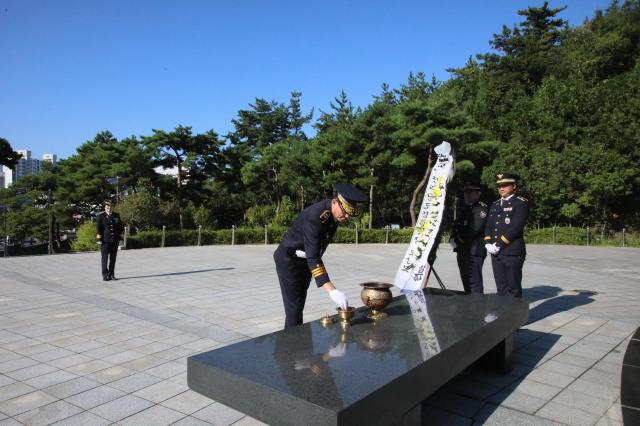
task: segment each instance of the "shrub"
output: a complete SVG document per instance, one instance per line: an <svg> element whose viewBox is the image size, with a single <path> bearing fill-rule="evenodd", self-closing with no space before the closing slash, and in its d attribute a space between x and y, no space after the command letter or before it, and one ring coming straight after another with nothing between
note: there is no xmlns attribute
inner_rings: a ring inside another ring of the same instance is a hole
<svg viewBox="0 0 640 426"><path fill-rule="evenodd" d="M88 221L81 225L80 225L76 232L77 239L71 243L71 247L74 252L95 251L99 249L96 238L96 226L94 222Z"/></svg>
<svg viewBox="0 0 640 426"><path fill-rule="evenodd" d="M275 215L275 206L271 205L257 205L249 208L246 212L246 219L248 224L252 226L260 226L272 222Z"/></svg>
<svg viewBox="0 0 640 426"><path fill-rule="evenodd" d="M413 234L413 227L398 229L364 229L358 228L358 242L378 244L393 243L408 244ZM131 249L161 246L162 230L147 230L128 237L127 248ZM586 230L582 228L557 227L555 238L556 244L586 245ZM165 246L182 246L197 245L198 230L186 229L181 232L177 230L167 230L165 236ZM233 232L235 236L235 244L264 244L264 226L236 228ZM207 230L203 229L201 235L201 245L232 244L232 229ZM549 228L535 229L525 229L525 238L527 243L534 244L553 244L553 230ZM621 233L602 236L599 232L591 231L589 240L591 245L622 246ZM355 227L341 227L337 229L333 243L355 244ZM268 244L274 244L280 242L287 231L287 227L272 225L268 225ZM95 230L92 223L88 225L86 239L86 250L95 250ZM640 246L640 236L636 233L627 233L625 241L626 246ZM449 234L443 233L441 243L449 241ZM81 227L78 232L78 240L82 239L79 234L86 231Z"/></svg>

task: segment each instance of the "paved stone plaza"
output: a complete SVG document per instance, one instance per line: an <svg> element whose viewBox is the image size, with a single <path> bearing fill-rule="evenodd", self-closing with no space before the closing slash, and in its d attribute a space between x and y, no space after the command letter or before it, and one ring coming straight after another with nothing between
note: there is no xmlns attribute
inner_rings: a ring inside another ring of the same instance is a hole
<svg viewBox="0 0 640 426"><path fill-rule="evenodd" d="M272 256L275 246L208 246L124 251L119 253L116 274L118 281L102 282L98 253L0 258L0 425L113 425L255 425L261 422L190 391L186 382L186 358L190 355L281 329L284 317ZM517 332L514 339L514 368L508 376L469 368L427 400L427 424L446 425L492 424L505 425L525 424L622 425L619 401L621 363L630 336L640 324L640 249L530 245L524 269L525 298L530 302L530 323ZM331 278L355 306L361 306L358 283L373 280L391 281L407 245L331 245L324 259ZM436 263L437 271L449 289L462 289L453 254L443 245ZM325 291L311 288L305 313L306 322L335 311ZM495 292L489 258L485 264L485 292Z"/></svg>

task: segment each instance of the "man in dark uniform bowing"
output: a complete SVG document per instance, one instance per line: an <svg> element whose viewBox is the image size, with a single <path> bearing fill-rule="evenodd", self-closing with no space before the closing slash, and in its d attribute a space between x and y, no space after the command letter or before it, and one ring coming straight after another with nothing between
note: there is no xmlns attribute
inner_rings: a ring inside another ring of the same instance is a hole
<svg viewBox="0 0 640 426"><path fill-rule="evenodd" d="M100 244L102 277L104 281L117 280L114 274L120 236L124 229L122 222L118 213L113 212L113 206L111 200L104 200L104 211L99 214L96 221L97 234L96 238Z"/></svg>
<svg viewBox="0 0 640 426"><path fill-rule="evenodd" d="M486 223L484 240L486 249L492 256L492 266L498 294L522 297L522 270L526 254L526 249L523 235L529 212L528 199L515 195L516 185L516 176L512 174L501 173L496 175L498 190L501 197L490 206L489 216Z"/></svg>
<svg viewBox="0 0 640 426"><path fill-rule="evenodd" d="M347 296L335 287L331 281L322 260L322 256L335 233L338 225L359 214L364 203L368 201L367 196L357 188L349 184L337 184L336 189L336 195L331 199L318 202L304 209L295 220L274 253L274 258L282 295L286 318L285 323L285 328L303 324L303 311L311 277L315 279L316 285L325 289L333 301L340 307L344 309L348 306Z"/></svg>
<svg viewBox="0 0 640 426"><path fill-rule="evenodd" d="M480 201L481 189L478 185L467 183L464 187L464 205L459 215L454 222L450 243L457 254L457 261L465 294L478 293L483 294L483 284L482 269L486 254L483 238L488 212L488 208L486 204Z"/></svg>

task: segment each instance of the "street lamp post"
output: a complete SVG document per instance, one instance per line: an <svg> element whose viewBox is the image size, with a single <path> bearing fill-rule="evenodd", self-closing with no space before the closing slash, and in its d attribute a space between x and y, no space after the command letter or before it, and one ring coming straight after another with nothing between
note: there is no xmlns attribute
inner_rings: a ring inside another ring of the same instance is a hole
<svg viewBox="0 0 640 426"><path fill-rule="evenodd" d="M3 234L5 235L4 240L4 252L3 250L4 257L7 257L8 247L8 243L9 239L7 233L6 214L7 216L8 207L3 205L0 205L0 210L3 214L3 227L4 231Z"/></svg>
<svg viewBox="0 0 640 426"><path fill-rule="evenodd" d="M53 231L52 226L51 203L51 189L49 189L47 193L47 204L48 226L48 254L53 254L54 250L53 249Z"/></svg>

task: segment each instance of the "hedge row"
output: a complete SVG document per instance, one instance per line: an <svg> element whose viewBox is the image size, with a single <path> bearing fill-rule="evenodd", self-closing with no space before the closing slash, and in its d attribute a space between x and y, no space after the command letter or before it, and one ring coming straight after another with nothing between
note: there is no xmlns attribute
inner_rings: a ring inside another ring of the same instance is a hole
<svg viewBox="0 0 640 426"><path fill-rule="evenodd" d="M234 244L265 244L265 235L264 228L237 228L233 231L229 229L213 230L201 230L200 245L232 244L232 239ZM408 242L413 232L412 228L391 230L381 229L358 229L358 243L401 243ZM150 247L160 247L162 243L162 230L157 230L140 231L135 235L127 237L127 249L134 249ZM164 247L197 245L198 239L198 230L193 230L167 230L165 234ZM356 242L355 228L338 228L333 241L337 243L352 243ZM268 226L267 231L267 243L271 244L280 242L287 231L287 227Z"/></svg>
<svg viewBox="0 0 640 426"><path fill-rule="evenodd" d="M591 228L587 232L587 228L569 227L557 227L555 228L542 228L538 229L534 228L525 230L525 239L527 243L536 244L578 245L615 246L623 246L623 233L621 232L602 234L599 230ZM640 235L636 233L624 233L624 245L636 247L640 246Z"/></svg>
<svg viewBox="0 0 640 426"><path fill-rule="evenodd" d="M587 245L587 233L585 228L556 227L555 232L552 228L526 229L525 236L527 243L534 244ZM230 229L212 230L202 230L200 245L232 244L232 233L235 244L265 244L265 228L236 228L234 232ZM413 232L413 228L401 229L359 229L357 239L359 243L409 243ZM132 249L152 247L160 247L162 240L162 230L147 230L128 237L127 242L127 249ZM198 239L198 230L168 230L165 234L164 247L177 246L190 246L197 245ZM601 233L589 232L589 245L622 246L622 234L618 233L603 239ZM356 228L346 228L339 228L333 241L337 243L356 243ZM286 231L286 227L269 226L267 230L267 243L271 244L280 242ZM640 246L640 236L636 234L626 234L625 239L625 246ZM442 241L448 241L449 237L446 233Z"/></svg>

